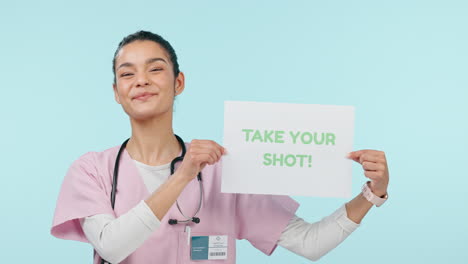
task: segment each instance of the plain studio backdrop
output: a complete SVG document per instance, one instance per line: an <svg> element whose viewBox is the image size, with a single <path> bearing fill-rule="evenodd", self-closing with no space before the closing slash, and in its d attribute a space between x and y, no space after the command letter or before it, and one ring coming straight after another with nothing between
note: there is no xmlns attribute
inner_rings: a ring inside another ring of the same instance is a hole
<svg viewBox="0 0 468 264"><path fill-rule="evenodd" d="M186 90L176 101L174 130L187 141L194 139L212 139L221 143L223 135L223 101L228 100L345 105L356 106L354 149L372 148L386 151L390 167L389 201L383 207L372 209L359 228L343 244L321 259L318 263L463 263L468 259L468 187L468 139L468 5L466 1L265 1L67 1L2 1L0 6L1 166L1 187L0 250L3 263L91 263L93 249L88 244L56 239L50 235L51 222L61 182L70 164L87 151L100 151L118 145L130 135L129 119L113 98L111 62L116 46L124 36L142 29L158 33L169 40L178 54L181 69L186 75ZM238 241L237 263L307 263L306 259L280 248L269 258L244 241ZM349 199L293 197L301 203L297 215L314 222L331 213ZM365 178L359 165L353 166L353 196L358 194Z"/></svg>

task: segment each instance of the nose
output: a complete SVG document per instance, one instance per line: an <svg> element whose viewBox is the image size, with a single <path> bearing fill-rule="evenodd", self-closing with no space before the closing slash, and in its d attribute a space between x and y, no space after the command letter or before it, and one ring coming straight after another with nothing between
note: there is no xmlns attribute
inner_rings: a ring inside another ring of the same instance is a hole
<svg viewBox="0 0 468 264"><path fill-rule="evenodd" d="M145 86L149 85L149 82L147 77L146 74L142 73L137 75L137 79L136 86L139 87Z"/></svg>

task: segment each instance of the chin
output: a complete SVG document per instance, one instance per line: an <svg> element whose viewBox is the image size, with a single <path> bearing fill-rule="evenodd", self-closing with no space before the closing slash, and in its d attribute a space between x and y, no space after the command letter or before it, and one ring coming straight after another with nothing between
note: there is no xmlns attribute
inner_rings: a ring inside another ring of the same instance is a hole
<svg viewBox="0 0 468 264"><path fill-rule="evenodd" d="M131 119L133 119L137 121L143 121L150 120L156 118L161 117L168 114L168 113L172 112L172 109L169 108L164 110L158 109L148 109L144 111L133 111L130 113L127 112L127 113Z"/></svg>

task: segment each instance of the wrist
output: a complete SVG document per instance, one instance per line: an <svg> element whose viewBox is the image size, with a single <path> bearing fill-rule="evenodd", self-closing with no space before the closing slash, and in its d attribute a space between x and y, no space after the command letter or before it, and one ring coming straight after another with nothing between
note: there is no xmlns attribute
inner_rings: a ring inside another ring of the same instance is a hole
<svg viewBox="0 0 468 264"><path fill-rule="evenodd" d="M190 177L184 170L178 170L172 175L171 179L172 178L177 182L185 185L189 183L193 178L194 177Z"/></svg>
<svg viewBox="0 0 468 264"><path fill-rule="evenodd" d="M381 186L373 186L371 182L369 181L365 184L367 184L371 192L376 196L380 198L384 198L387 193L387 192L386 188L377 188Z"/></svg>
<svg viewBox="0 0 468 264"><path fill-rule="evenodd" d="M388 196L385 190L385 193L382 192L384 191L380 191L376 193L370 188L370 183L369 181L365 183L362 188L362 193L363 197L369 201L371 203L379 207L387 200Z"/></svg>
<svg viewBox="0 0 468 264"><path fill-rule="evenodd" d="M388 194L387 193L386 191L373 191L371 188L372 193L374 193L377 197L382 198L386 198L384 197Z"/></svg>

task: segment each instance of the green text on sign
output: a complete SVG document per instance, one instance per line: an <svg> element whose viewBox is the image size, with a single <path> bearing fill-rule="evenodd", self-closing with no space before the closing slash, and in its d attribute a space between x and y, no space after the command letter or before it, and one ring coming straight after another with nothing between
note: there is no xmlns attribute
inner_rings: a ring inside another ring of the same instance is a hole
<svg viewBox="0 0 468 264"><path fill-rule="evenodd" d="M242 131L245 135L245 141L255 143L253 142L270 143L285 143L285 139L286 141L289 136L291 142L294 144L304 144L327 145L335 145L336 137L334 133L328 132L311 132L307 131L303 132L299 131L288 131L288 133L282 130L264 130L246 129L242 129Z"/></svg>

